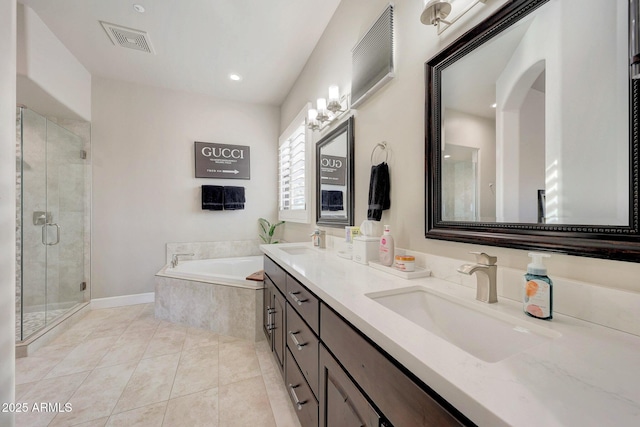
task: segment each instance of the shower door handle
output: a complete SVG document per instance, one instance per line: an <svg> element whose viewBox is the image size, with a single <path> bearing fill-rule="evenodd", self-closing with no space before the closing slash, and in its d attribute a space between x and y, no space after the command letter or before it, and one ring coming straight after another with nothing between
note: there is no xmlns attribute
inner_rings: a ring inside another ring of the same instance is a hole
<svg viewBox="0 0 640 427"><path fill-rule="evenodd" d="M42 227L42 243L45 245L50 246L57 245L60 241L60 226L56 223L47 223L49 224L44 224ZM50 226L55 226L56 228L56 238L55 242L51 243L48 242L47 233L47 227Z"/></svg>

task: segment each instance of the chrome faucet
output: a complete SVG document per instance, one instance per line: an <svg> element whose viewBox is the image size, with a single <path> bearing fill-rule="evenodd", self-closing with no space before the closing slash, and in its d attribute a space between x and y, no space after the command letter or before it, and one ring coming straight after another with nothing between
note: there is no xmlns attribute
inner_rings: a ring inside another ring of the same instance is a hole
<svg viewBox="0 0 640 427"><path fill-rule="evenodd" d="M171 266L172 268L176 268L178 265L180 256L194 256L194 253L180 253L176 254L173 254L171 260Z"/></svg>
<svg viewBox="0 0 640 427"><path fill-rule="evenodd" d="M477 281L477 288L476 299L486 303L496 303L497 301L497 257L491 256L485 253L479 252L469 252L475 255L477 264L465 264L460 266L457 270L458 272L469 275L476 273Z"/></svg>

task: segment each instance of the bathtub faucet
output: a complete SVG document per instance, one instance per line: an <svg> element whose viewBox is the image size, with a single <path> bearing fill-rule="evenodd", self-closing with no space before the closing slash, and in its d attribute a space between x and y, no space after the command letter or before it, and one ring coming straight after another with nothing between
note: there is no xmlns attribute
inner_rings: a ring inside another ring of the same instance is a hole
<svg viewBox="0 0 640 427"><path fill-rule="evenodd" d="M180 253L176 254L173 254L172 257L171 262L171 266L172 268L176 268L179 262L179 257L182 256L194 256L194 253Z"/></svg>

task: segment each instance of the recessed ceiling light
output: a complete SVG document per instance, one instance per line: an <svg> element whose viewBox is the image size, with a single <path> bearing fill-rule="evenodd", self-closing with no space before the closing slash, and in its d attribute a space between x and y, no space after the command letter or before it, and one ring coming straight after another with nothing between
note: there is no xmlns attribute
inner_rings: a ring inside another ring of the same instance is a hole
<svg viewBox="0 0 640 427"><path fill-rule="evenodd" d="M145 12L145 8L142 5L138 4L134 4L133 7L134 10L139 13L143 13Z"/></svg>
<svg viewBox="0 0 640 427"><path fill-rule="evenodd" d="M447 159L451 157L451 155L444 155L444 158Z"/></svg>
<svg viewBox="0 0 640 427"><path fill-rule="evenodd" d="M242 77L240 75L233 73L232 72L229 76L229 79L233 81L238 81L242 80Z"/></svg>
<svg viewBox="0 0 640 427"><path fill-rule="evenodd" d="M497 107L497 103L495 103L491 105L491 108L496 108Z"/></svg>

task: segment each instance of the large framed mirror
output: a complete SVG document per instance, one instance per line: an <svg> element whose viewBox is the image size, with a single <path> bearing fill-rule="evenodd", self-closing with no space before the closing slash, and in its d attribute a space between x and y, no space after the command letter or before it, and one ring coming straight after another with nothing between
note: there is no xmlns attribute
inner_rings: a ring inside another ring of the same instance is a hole
<svg viewBox="0 0 640 427"><path fill-rule="evenodd" d="M334 227L354 226L354 132L353 117L351 117L338 126L318 142L316 148L316 221L318 225Z"/></svg>
<svg viewBox="0 0 640 427"><path fill-rule="evenodd" d="M639 82L630 77L629 52L629 0L584 0L577 2L554 0L512 0L480 24L462 36L426 63L426 237L430 238L524 249L546 250L576 255L640 262L638 118Z"/></svg>

